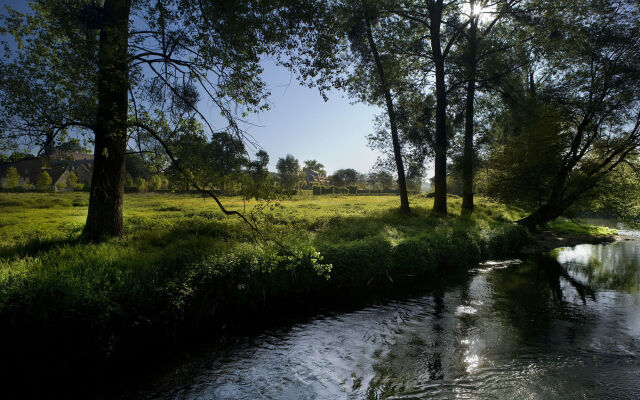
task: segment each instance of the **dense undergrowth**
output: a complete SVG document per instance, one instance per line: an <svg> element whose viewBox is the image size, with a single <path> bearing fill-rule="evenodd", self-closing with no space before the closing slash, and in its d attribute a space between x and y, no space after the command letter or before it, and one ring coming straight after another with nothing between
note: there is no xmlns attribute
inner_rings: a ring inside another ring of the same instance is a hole
<svg viewBox="0 0 640 400"><path fill-rule="evenodd" d="M61 194L0 194L0 348L12 371L31 370L62 377L84 364L91 373L99 373L98 366L117 365L160 343L165 343L249 317L275 301L326 291L385 285L405 279L429 279L452 268L464 268L486 259L514 255L528 239L526 231L510 222L521 217L521 211L480 199L472 216L460 216L460 199L451 197L452 216L444 218L431 214L432 199L412 197L413 215L404 217L395 210L398 200L393 196L332 196L287 200L252 214L267 240L258 240L239 219L222 215L212 202L192 195L126 195L124 204L127 237L93 245L79 240L89 201L84 193ZM238 198L227 198L224 203L232 209L255 211L257 203L244 203Z"/></svg>

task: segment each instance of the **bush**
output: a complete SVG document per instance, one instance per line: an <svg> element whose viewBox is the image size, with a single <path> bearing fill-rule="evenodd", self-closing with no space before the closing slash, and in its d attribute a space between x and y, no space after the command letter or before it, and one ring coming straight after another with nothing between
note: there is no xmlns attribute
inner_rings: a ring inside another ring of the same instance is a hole
<svg viewBox="0 0 640 400"><path fill-rule="evenodd" d="M76 189L75 188L78 183L78 178L74 171L70 171L69 175L67 176L66 183L66 187L68 187L72 189Z"/></svg>
<svg viewBox="0 0 640 400"><path fill-rule="evenodd" d="M157 175L153 175L150 180L148 185L151 191L158 191L162 189L163 185L163 182L161 177Z"/></svg>
<svg viewBox="0 0 640 400"><path fill-rule="evenodd" d="M144 178L140 177L139 177L137 178L136 179L136 187L137 191L143 193L148 191L149 190L149 186L147 182Z"/></svg>
<svg viewBox="0 0 640 400"><path fill-rule="evenodd" d="M20 175L15 167L9 167L7 170L5 177L4 187L9 190L17 188L19 184L20 179Z"/></svg>
<svg viewBox="0 0 640 400"><path fill-rule="evenodd" d="M125 177L125 188L134 188L135 186L135 184L133 178L131 174L127 173Z"/></svg>
<svg viewBox="0 0 640 400"><path fill-rule="evenodd" d="M37 178L36 183L36 187L39 189L44 191L49 190L52 183L52 179L48 172L46 171L42 171Z"/></svg>

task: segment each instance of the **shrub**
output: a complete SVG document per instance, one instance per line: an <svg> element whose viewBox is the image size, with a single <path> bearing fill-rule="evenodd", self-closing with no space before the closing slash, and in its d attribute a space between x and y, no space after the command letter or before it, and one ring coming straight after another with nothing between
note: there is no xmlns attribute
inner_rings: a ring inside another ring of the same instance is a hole
<svg viewBox="0 0 640 400"><path fill-rule="evenodd" d="M135 184L132 175L127 173L125 179L125 187L127 188L131 188L135 187Z"/></svg>
<svg viewBox="0 0 640 400"><path fill-rule="evenodd" d="M71 171L67 177L66 182L66 187L70 187L73 191L78 183L78 176L74 173L76 172Z"/></svg>
<svg viewBox="0 0 640 400"><path fill-rule="evenodd" d="M150 180L148 185L151 191L158 191L162 189L163 183L161 177L157 175L153 175Z"/></svg>
<svg viewBox="0 0 640 400"><path fill-rule="evenodd" d="M13 189L17 188L19 184L20 176L16 168L14 167L9 167L7 170L5 177L5 181L4 186L7 189Z"/></svg>
<svg viewBox="0 0 640 400"><path fill-rule="evenodd" d="M136 187L138 192L146 192L149 190L149 186L147 182L144 178L140 177L136 178Z"/></svg>
<svg viewBox="0 0 640 400"><path fill-rule="evenodd" d="M36 183L36 187L41 190L48 190L50 187L52 183L52 179L48 172L46 171L42 171L37 178Z"/></svg>

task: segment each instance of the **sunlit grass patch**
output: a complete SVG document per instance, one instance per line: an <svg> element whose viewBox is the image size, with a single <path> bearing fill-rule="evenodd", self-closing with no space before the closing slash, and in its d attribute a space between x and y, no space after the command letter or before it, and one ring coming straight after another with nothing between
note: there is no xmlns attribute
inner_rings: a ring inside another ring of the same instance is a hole
<svg viewBox="0 0 640 400"><path fill-rule="evenodd" d="M615 229L603 226L598 226L586 224L581 224L571 220L563 218L558 218L548 224L549 228L555 232L596 236L608 236L617 234L617 230Z"/></svg>

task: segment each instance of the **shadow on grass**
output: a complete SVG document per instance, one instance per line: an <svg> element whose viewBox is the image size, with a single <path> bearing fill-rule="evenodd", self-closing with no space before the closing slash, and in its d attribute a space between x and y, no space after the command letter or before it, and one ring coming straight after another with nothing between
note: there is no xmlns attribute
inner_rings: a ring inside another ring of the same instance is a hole
<svg viewBox="0 0 640 400"><path fill-rule="evenodd" d="M5 258L9 259L9 258L33 256L37 256L40 254L48 252L64 246L80 244L84 241L79 237L66 237L68 238L46 239L31 239L23 243L12 246L0 246L0 259Z"/></svg>

